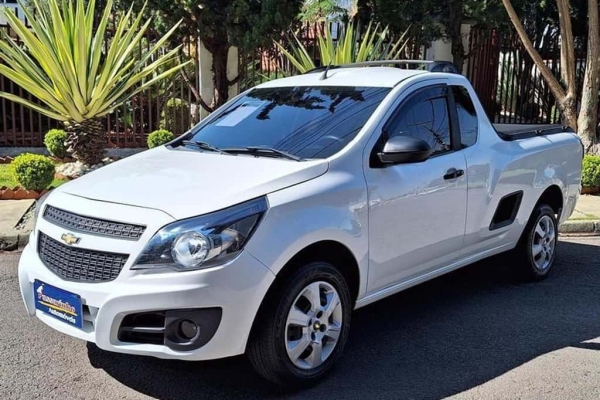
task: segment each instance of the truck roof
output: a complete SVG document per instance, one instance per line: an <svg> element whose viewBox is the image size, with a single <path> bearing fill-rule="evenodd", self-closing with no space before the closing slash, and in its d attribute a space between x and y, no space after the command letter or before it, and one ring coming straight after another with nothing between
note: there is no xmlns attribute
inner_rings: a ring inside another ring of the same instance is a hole
<svg viewBox="0 0 600 400"><path fill-rule="evenodd" d="M404 69L380 66L382 67L357 67L333 68L328 71L326 79L321 79L324 71L317 71L300 75L274 80L258 85L257 88L289 87L304 86L342 86L365 87L386 87L391 88L395 86L400 82L412 76L430 73L426 70Z"/></svg>

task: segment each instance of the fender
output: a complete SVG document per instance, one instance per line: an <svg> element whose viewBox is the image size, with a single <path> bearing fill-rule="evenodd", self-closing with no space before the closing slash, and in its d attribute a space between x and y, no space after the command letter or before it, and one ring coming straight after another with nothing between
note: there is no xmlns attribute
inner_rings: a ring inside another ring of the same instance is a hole
<svg viewBox="0 0 600 400"><path fill-rule="evenodd" d="M268 195L270 207L259 227L245 249L277 275L286 264L303 249L314 243L326 240L339 242L350 250L359 266L360 286L358 295L359 299L366 291L368 271L368 212L366 191L363 179L358 179L345 172L330 171L327 175ZM287 221L284 225L280 221Z"/></svg>

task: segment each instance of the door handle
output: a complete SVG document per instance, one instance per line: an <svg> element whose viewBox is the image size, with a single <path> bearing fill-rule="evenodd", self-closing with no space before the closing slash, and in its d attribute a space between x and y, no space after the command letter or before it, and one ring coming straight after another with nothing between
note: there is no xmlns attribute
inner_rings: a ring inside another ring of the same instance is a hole
<svg viewBox="0 0 600 400"><path fill-rule="evenodd" d="M443 177L445 181L446 180L450 180L458 178L464 175L464 170L458 170L455 168L450 168Z"/></svg>

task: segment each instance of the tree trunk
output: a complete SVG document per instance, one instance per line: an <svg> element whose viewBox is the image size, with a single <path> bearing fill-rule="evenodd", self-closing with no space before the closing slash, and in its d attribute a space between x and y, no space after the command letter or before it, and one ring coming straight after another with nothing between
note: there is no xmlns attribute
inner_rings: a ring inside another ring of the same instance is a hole
<svg viewBox="0 0 600 400"><path fill-rule="evenodd" d="M222 40L219 35L219 39L209 38L202 40L205 47L212 55L212 75L214 91L213 98L210 107L213 110L224 104L228 100L230 83L227 74L228 53L231 46L226 40ZM226 31L222 34L226 37Z"/></svg>
<svg viewBox="0 0 600 400"><path fill-rule="evenodd" d="M229 46L222 46L212 52L213 58L212 64L213 70L214 98L213 96L212 108L216 109L227 101L229 96L229 81L227 73Z"/></svg>
<svg viewBox="0 0 600 400"><path fill-rule="evenodd" d="M577 101L575 97L571 96L567 96L563 101L558 103L558 106L561 112L563 125L570 127L574 130L578 132L577 107Z"/></svg>
<svg viewBox="0 0 600 400"><path fill-rule="evenodd" d="M101 119L95 118L86 120L80 123L70 123L66 126L67 138L66 143L68 152L77 160L89 166L101 163L105 153L106 140L105 137L105 130Z"/></svg>
<svg viewBox="0 0 600 400"><path fill-rule="evenodd" d="M465 56L465 51L462 39L461 31L462 25L462 16L463 0L452 0L447 5L446 13L447 17L444 24L446 34L451 42L451 50L453 58L453 63L460 73L461 71L462 73Z"/></svg>
<svg viewBox="0 0 600 400"><path fill-rule="evenodd" d="M212 60L213 88L214 86L213 98L209 108L215 110L227 102L229 98L229 88L230 84L229 79L227 76L227 60L231 46L228 41L222 39L227 37L227 32L216 33L218 34L214 37L209 37L202 39L202 42L206 48L212 55Z"/></svg>
<svg viewBox="0 0 600 400"><path fill-rule="evenodd" d="M580 110L578 121L578 133L582 141L587 152L591 152L598 141L597 134L598 116L600 61L599 63L600 49L600 34L598 8L598 0L588 0L588 41L586 65Z"/></svg>
<svg viewBox="0 0 600 400"><path fill-rule="evenodd" d="M574 45L574 40L571 21L569 0L556 0L558 9L561 40L561 71L562 79L566 87L567 94L574 96L576 93L576 82L575 73L576 65Z"/></svg>

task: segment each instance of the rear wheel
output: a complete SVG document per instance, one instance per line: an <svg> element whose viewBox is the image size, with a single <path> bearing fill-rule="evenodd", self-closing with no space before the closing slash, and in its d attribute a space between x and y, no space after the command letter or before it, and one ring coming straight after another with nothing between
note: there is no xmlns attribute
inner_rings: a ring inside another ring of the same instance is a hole
<svg viewBox="0 0 600 400"><path fill-rule="evenodd" d="M316 381L327 373L340 356L346 343L350 325L351 311L351 300L349 288L342 274L330 264L322 262L314 262L301 267L290 277L276 287L266 300L268 304L262 309L249 345L248 354L251 362L257 372L267 379L277 384L298 385L306 385Z"/></svg>
<svg viewBox="0 0 600 400"><path fill-rule="evenodd" d="M558 226L556 216L554 210L547 205L543 204L537 207L526 227L517 250L517 256L522 259L522 265L519 265L520 270L528 280L540 280L546 277L549 273L554 263L558 236Z"/></svg>

